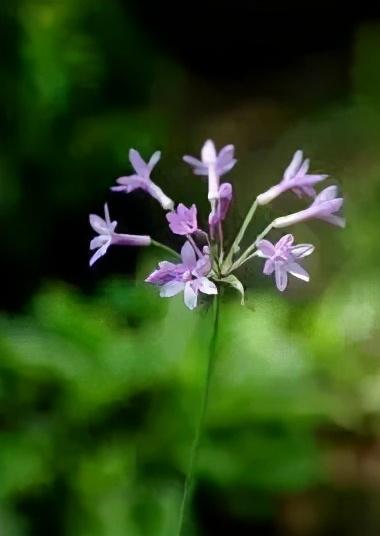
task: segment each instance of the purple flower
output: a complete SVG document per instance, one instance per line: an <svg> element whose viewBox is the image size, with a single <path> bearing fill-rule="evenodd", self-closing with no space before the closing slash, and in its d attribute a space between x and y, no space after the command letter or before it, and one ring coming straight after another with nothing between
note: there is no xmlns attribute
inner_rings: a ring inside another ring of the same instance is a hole
<svg viewBox="0 0 380 536"><path fill-rule="evenodd" d="M323 220L334 225L341 227L345 227L345 219L335 214L339 211L343 204L343 198L337 197L338 191L337 187L334 185L326 188L317 196L313 202L307 209L282 217L277 218L273 223L273 227L277 228L281 228L314 218Z"/></svg>
<svg viewBox="0 0 380 536"><path fill-rule="evenodd" d="M314 188L315 184L324 180L328 177L328 175L322 174L308 174L309 167L310 163L309 159L303 160L303 151L297 150L294 155L291 162L284 173L282 181L257 197L257 201L259 205L263 205L267 204L284 192L291 189L298 197L308 196L313 197L317 194Z"/></svg>
<svg viewBox="0 0 380 536"><path fill-rule="evenodd" d="M110 188L114 191L119 191L129 193L139 188L143 189L158 201L165 210L169 210L173 209L174 203L150 178L151 173L154 167L160 159L161 155L160 151L156 151L151 157L148 163L144 161L138 151L132 148L129 152L129 159L135 171L135 174L118 178L116 182L120 185Z"/></svg>
<svg viewBox="0 0 380 536"><path fill-rule="evenodd" d="M300 244L293 247L294 237L290 234L283 236L274 246L269 240L261 240L257 246L259 256L267 259L264 266L263 273L270 276L274 271L276 285L279 291L284 291L287 286L288 278L288 273L296 277L305 281L309 281L309 275L303 267L298 264L297 260L311 254L314 250L314 246L310 244Z"/></svg>
<svg viewBox="0 0 380 536"><path fill-rule="evenodd" d="M115 233L115 229L117 225L117 221L111 221L110 218L107 204L105 204L105 219L104 219L92 213L89 217L90 225L99 235L92 239L90 243L90 251L97 249L91 258L89 264L91 266L102 256L106 253L110 245L146 246L151 245L151 239L149 236L141 235L132 235Z"/></svg>
<svg viewBox="0 0 380 536"><path fill-rule="evenodd" d="M220 186L218 199L215 204L209 216L209 225L213 228L213 232L215 232L215 228L226 218L232 199L233 193L232 185L229 183L222 183Z"/></svg>
<svg viewBox="0 0 380 536"><path fill-rule="evenodd" d="M194 204L189 208L188 208L180 202L176 209L166 214L166 218L169 223L169 227L174 234L183 235L188 235L193 233L198 229L197 222L197 209Z"/></svg>
<svg viewBox="0 0 380 536"><path fill-rule="evenodd" d="M191 244L187 241L182 248L181 253L182 263L177 264L171 263L165 261L159 264L159 268L149 275L146 281L160 287L160 297L171 297L184 291L184 299L185 305L190 309L194 309L197 305L199 291L206 294L217 294L217 288L215 284L206 277L211 270L211 263L208 255L204 255L197 260L195 252Z"/></svg>
<svg viewBox="0 0 380 536"><path fill-rule="evenodd" d="M207 140L203 146L201 152L201 160L187 155L183 157L184 161L192 166L194 174L208 176L208 188L209 186L208 197L210 200L214 199L218 199L219 193L219 178L233 168L237 160L234 157L234 145L228 145L222 148L218 155L215 146L213 140Z"/></svg>

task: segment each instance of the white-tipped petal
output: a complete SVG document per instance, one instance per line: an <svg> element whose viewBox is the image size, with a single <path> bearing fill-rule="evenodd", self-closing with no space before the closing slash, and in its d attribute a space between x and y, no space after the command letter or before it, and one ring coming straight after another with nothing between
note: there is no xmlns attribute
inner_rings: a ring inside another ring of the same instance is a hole
<svg viewBox="0 0 380 536"><path fill-rule="evenodd" d="M190 281L186 283L184 291L184 302L187 307L191 310L193 310L197 305L197 300L198 296L196 291L194 289Z"/></svg>

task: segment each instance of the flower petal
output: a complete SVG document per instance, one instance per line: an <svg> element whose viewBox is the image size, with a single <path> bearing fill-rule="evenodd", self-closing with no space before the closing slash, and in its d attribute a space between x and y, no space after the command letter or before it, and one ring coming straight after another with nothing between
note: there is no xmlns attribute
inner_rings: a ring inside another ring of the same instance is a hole
<svg viewBox="0 0 380 536"><path fill-rule="evenodd" d="M257 245L258 255L259 256L263 258L269 258L275 255L275 248L273 244L269 241L264 239L265 240L260 240Z"/></svg>
<svg viewBox="0 0 380 536"><path fill-rule="evenodd" d="M296 175L300 168L302 161L303 157L303 153L301 150L297 150L294 154L292 159L290 163L286 169L283 176L283 181L287 182L288 181L290 180Z"/></svg>
<svg viewBox="0 0 380 536"><path fill-rule="evenodd" d="M305 257L308 256L314 252L315 248L312 244L299 244L291 247L291 253L294 257L299 258Z"/></svg>
<svg viewBox="0 0 380 536"><path fill-rule="evenodd" d="M315 199L313 203L313 205L319 204L326 201L332 200L336 198L338 193L338 189L336 185L333 185L326 188L319 193Z"/></svg>
<svg viewBox="0 0 380 536"><path fill-rule="evenodd" d="M101 257L106 253L108 248L110 244L110 241L106 241L108 242L105 244L97 250L91 258L89 262L90 267Z"/></svg>
<svg viewBox="0 0 380 536"><path fill-rule="evenodd" d="M205 164L214 164L216 161L217 156L214 142L211 140L207 140L203 146L201 152L202 162Z"/></svg>
<svg viewBox="0 0 380 536"><path fill-rule="evenodd" d="M184 290L185 284L184 282L180 281L172 281L163 285L160 289L160 296L163 297L172 297L178 294Z"/></svg>
<svg viewBox="0 0 380 536"><path fill-rule="evenodd" d="M190 165L195 167L204 168L207 172L206 167L202 161L194 157L188 155L184 155L186 156L183 156L183 161L184 161Z"/></svg>
<svg viewBox="0 0 380 536"><path fill-rule="evenodd" d="M264 265L263 272L266 275L271 275L273 272L275 268L275 264L274 263L271 259L267 259L267 260Z"/></svg>
<svg viewBox="0 0 380 536"><path fill-rule="evenodd" d="M231 159L229 162L223 165L221 165L218 163L216 167L217 171L220 177L221 176L227 173L234 167L237 162L237 159Z"/></svg>
<svg viewBox="0 0 380 536"><path fill-rule="evenodd" d="M287 234L283 236L282 236L276 244L275 246L276 250L277 251L285 247L287 248L291 246L291 245L294 241L294 236L291 234Z"/></svg>
<svg viewBox="0 0 380 536"><path fill-rule="evenodd" d="M116 181L120 186L112 187L111 190L116 191L122 191L121 187L123 187L123 189L126 193L130 193L136 189L141 188L146 190L147 186L150 182L150 180L139 176L139 175L134 174L129 176L123 176L116 179Z"/></svg>
<svg viewBox="0 0 380 536"><path fill-rule="evenodd" d="M109 236L101 235L99 235L92 239L90 243L90 250L93 250L102 247L106 242L110 240Z"/></svg>
<svg viewBox="0 0 380 536"><path fill-rule="evenodd" d="M295 277L307 282L311 279L307 271L301 266L298 263L294 262L293 263L289 263L286 268L289 273Z"/></svg>
<svg viewBox="0 0 380 536"><path fill-rule="evenodd" d="M157 152L154 152L150 159L148 163L149 171L151 172L160 159L161 157L161 152L159 151L155 151Z"/></svg>
<svg viewBox="0 0 380 536"><path fill-rule="evenodd" d="M193 310L197 305L198 292L194 289L191 281L188 281L185 286L184 293L184 302L187 307L191 310Z"/></svg>
<svg viewBox="0 0 380 536"><path fill-rule="evenodd" d="M144 177L147 175L148 167L138 151L134 149L130 149L129 154L129 158L130 162L138 175Z"/></svg>
<svg viewBox="0 0 380 536"><path fill-rule="evenodd" d="M108 234L108 228L105 220L97 215L93 214L90 214L89 219L89 221L91 226L97 233L102 234Z"/></svg>
<svg viewBox="0 0 380 536"><path fill-rule="evenodd" d="M222 148L219 153L217 157L217 161L218 165L222 167L230 164L231 161L234 157L234 149L235 151L234 145L230 144Z"/></svg>
<svg viewBox="0 0 380 536"><path fill-rule="evenodd" d="M203 293L210 295L218 294L218 291L216 285L206 277L202 277L197 280L197 282L198 290Z"/></svg>
<svg viewBox="0 0 380 536"><path fill-rule="evenodd" d="M334 214L329 214L331 215L324 216L319 219L321 219L331 224L344 228L346 224L346 222L345 218L338 216Z"/></svg>
<svg viewBox="0 0 380 536"><path fill-rule="evenodd" d="M186 241L181 250L181 257L184 265L190 270L194 269L196 265L196 255L194 250L192 246L189 241Z"/></svg>
<svg viewBox="0 0 380 536"><path fill-rule="evenodd" d="M279 291L283 291L286 289L288 280L287 272L283 265L279 264L276 264L275 269L275 279L276 285Z"/></svg>

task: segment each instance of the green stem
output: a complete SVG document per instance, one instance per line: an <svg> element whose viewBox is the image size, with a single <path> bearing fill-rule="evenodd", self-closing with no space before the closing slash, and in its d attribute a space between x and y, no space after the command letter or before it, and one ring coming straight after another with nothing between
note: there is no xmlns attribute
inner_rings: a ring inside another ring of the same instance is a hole
<svg viewBox="0 0 380 536"><path fill-rule="evenodd" d="M241 256L241 257L234 262L228 271L230 273L235 270L248 260L256 255L252 253L257 246L258 242L264 238L268 234L272 228L274 222L271 222L264 230L263 232L258 235L256 239L245 251Z"/></svg>
<svg viewBox="0 0 380 536"><path fill-rule="evenodd" d="M209 397L210 383L216 352L216 348L220 310L219 295L216 295L215 300L215 313L213 329L209 347L206 375L197 427L191 449L190 459L188 471L185 482L179 517L179 521L176 536L181 536L188 504L192 491L193 486L194 474L202 433Z"/></svg>
<svg viewBox="0 0 380 536"><path fill-rule="evenodd" d="M164 250L177 258L181 258L179 253L174 250L168 246L152 239L151 240L151 245L152 245L159 248Z"/></svg>
<svg viewBox="0 0 380 536"><path fill-rule="evenodd" d="M258 206L257 199L256 199L250 208L235 239L226 258L226 262L231 262L234 254L236 252L248 226L252 219Z"/></svg>
<svg viewBox="0 0 380 536"><path fill-rule="evenodd" d="M256 251L251 254L247 256L245 254L234 263L233 264L230 269L228 273L232 273L248 261L254 257L258 255L258 251Z"/></svg>

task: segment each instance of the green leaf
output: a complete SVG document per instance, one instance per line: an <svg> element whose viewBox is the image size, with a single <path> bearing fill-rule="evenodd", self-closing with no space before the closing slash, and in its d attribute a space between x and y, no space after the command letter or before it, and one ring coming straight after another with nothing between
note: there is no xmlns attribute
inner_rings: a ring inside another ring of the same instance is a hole
<svg viewBox="0 0 380 536"><path fill-rule="evenodd" d="M243 285L239 279L235 276L231 274L219 280L224 283L229 285L239 292L241 296L241 305L245 305L245 293Z"/></svg>

